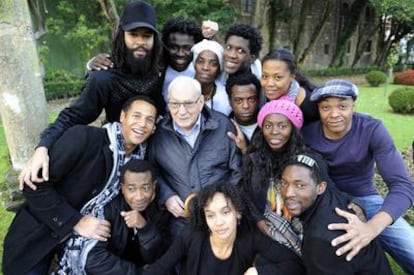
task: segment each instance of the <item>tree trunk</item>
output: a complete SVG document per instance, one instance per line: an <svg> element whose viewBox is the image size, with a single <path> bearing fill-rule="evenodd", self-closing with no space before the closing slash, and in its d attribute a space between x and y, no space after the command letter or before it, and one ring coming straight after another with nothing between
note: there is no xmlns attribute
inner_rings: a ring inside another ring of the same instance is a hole
<svg viewBox="0 0 414 275"><path fill-rule="evenodd" d="M343 65L343 58L346 51L347 45L349 40L355 32L360 21L361 15L363 14L368 3L368 0L360 0L353 2L348 13L346 15L344 19L343 27L339 31L340 33L338 41L336 50L331 60L330 67L339 67Z"/></svg>
<svg viewBox="0 0 414 275"><path fill-rule="evenodd" d="M106 17L112 26L112 29L115 30L119 21L119 18L114 1L115 0L98 0Z"/></svg>
<svg viewBox="0 0 414 275"><path fill-rule="evenodd" d="M42 83L42 79L33 31L31 23L28 4L27 0L2 0L0 7L0 64L1 68L0 81L0 112L13 168L17 170L21 170L30 156L32 155L34 146L38 141L40 132L47 126L47 116L46 101Z"/></svg>
<svg viewBox="0 0 414 275"><path fill-rule="evenodd" d="M308 44L300 55L298 54L300 53L296 53L298 57L296 62L300 65L304 63L307 57L311 51L318 40L320 36L323 32L324 28L332 10L332 5L330 1L327 1L326 4L324 13L319 22L314 29L310 37L310 40Z"/></svg>

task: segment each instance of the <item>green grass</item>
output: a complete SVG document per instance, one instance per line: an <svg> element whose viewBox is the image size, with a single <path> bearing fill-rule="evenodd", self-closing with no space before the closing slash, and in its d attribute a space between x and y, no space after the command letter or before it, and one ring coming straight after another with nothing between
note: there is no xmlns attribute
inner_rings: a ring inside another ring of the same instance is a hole
<svg viewBox="0 0 414 275"><path fill-rule="evenodd" d="M4 176L6 172L9 168L10 158L9 160L9 155L2 125L0 123L0 182L3 183L4 181ZM0 207L0 262L1 264L3 252L3 240L13 216L13 213L6 211L4 207Z"/></svg>
<svg viewBox="0 0 414 275"><path fill-rule="evenodd" d="M359 85L360 95L356 102L356 108L358 112L366 113L383 121L387 128L391 134L398 149L401 151L411 146L414 139L414 115L405 115L393 113L391 108L388 104L388 95L394 90L399 87L403 87L401 85L397 85L387 84L389 85L374 88L367 85Z"/></svg>

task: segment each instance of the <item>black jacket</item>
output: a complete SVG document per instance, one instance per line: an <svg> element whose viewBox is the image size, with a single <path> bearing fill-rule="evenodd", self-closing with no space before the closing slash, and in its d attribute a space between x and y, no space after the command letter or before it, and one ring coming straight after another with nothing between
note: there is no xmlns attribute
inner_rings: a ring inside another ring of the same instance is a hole
<svg viewBox="0 0 414 275"><path fill-rule="evenodd" d="M54 249L72 233L73 227L81 218L80 210L84 204L99 193L104 186L111 172L113 161L112 153L109 148L110 143L105 129L79 125L69 129L56 142L50 152L50 176L49 181L38 184L36 192L27 187L23 190L27 201L18 212L10 226L4 241L3 262L3 274L24 274Z"/></svg>
<svg viewBox="0 0 414 275"><path fill-rule="evenodd" d="M62 110L55 122L43 131L41 135L41 139L38 146L44 146L48 148L69 128L75 125L80 124L86 125L96 120L104 109L105 110L106 122L110 122L119 121L121 111L124 103L130 98L137 95L146 95L153 99L157 104L157 108L160 113L164 112L165 106L161 93L162 85L162 79L157 75L148 75L144 77L137 77L136 75L126 74L115 69L111 69L106 71L92 71L88 73L86 80L79 97L68 107Z"/></svg>
<svg viewBox="0 0 414 275"><path fill-rule="evenodd" d="M130 211L130 208L124 199L121 193L112 202L105 207L105 219L111 223L111 238L106 242L99 242L91 250L88 255L85 269L88 274L112 274L116 275L121 274L138 274L139 268L154 261L163 254L170 244L169 226L170 215L168 211L162 210L157 206L156 199L148 205L147 209L142 213L146 220L146 224L143 228L134 230L127 227L123 217L120 214L121 211Z"/></svg>
<svg viewBox="0 0 414 275"><path fill-rule="evenodd" d="M319 195L314 204L299 216L303 224L303 231L304 237L302 247L302 259L308 274L367 274L382 274L386 275L392 273L386 257L377 239L372 241L369 245L365 247L349 262L345 259L346 254L338 257L335 252L338 247L331 246L331 240L345 233L343 231L333 230L328 230L328 224L335 223L347 223L346 219L337 215L334 209L336 207L347 210L347 206L350 201L349 197L338 191L333 188L327 188L323 194Z"/></svg>
<svg viewBox="0 0 414 275"><path fill-rule="evenodd" d="M188 229L180 236L176 238L171 246L165 254L151 266L145 270L143 274L154 275L163 275L177 263L181 261L182 265L180 275L206 274L223 275L223 265L230 266L230 273L225 273L228 275L236 275L243 274L249 267L253 266L256 258L258 254L267 259L266 265L256 266L258 273L263 275L272 274L299 275L304 273L303 266L299 257L289 249L282 245L272 240L260 232L255 225L247 225L244 220L237 228L237 234L231 255L226 261L226 265L221 260L213 266L206 266L206 251L211 249L209 233L200 230Z"/></svg>

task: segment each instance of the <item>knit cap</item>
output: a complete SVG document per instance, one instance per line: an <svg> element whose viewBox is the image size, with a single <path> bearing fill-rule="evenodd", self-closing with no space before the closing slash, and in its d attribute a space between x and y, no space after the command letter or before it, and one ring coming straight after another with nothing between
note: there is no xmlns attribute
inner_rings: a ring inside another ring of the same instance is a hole
<svg viewBox="0 0 414 275"><path fill-rule="evenodd" d="M262 128L264 120L268 115L273 114L281 114L287 117L290 121L296 128L300 130L303 125L303 116L302 112L298 106L294 103L290 101L286 100L282 100L278 99L279 100L273 100L266 103L260 110L258 114L257 122L259 127Z"/></svg>
<svg viewBox="0 0 414 275"><path fill-rule="evenodd" d="M207 50L211 51L217 55L220 67L220 71L224 70L223 69L223 53L224 51L222 46L217 42L213 40L209 40L205 39L200 42L194 45L191 50L193 54L193 64L195 64L199 54L203 51Z"/></svg>

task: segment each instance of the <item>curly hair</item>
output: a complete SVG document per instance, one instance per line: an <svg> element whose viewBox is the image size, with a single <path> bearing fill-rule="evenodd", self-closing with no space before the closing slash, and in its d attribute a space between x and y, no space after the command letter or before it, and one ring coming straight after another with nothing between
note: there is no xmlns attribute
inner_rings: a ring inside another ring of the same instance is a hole
<svg viewBox="0 0 414 275"><path fill-rule="evenodd" d="M129 71L126 65L127 50L124 38L124 31L121 26L118 26L113 38L112 43L111 53L111 57L115 67L124 72L128 73ZM154 32L154 43L153 48L151 52L151 65L150 69L148 73L153 74L158 74L160 71L159 61L159 57L161 52L161 44L158 33Z"/></svg>
<svg viewBox="0 0 414 275"><path fill-rule="evenodd" d="M305 145L302 137L299 131L294 127L292 127L292 131L289 140L285 145L283 151L277 152L272 151L270 147L264 138L262 131L258 131L253 135L251 143L248 150L248 154L255 153L259 156L258 163L254 162L251 158L247 157L243 158L243 178L246 179L246 185L254 184L254 182L259 182L261 186L250 186L252 189L265 187L269 183L265 179L273 178L275 180L279 178L282 172L282 168L286 162L290 160L292 157L300 152L305 152L309 150ZM261 180L259 181L250 181L253 169L256 165L259 168Z"/></svg>
<svg viewBox="0 0 414 275"><path fill-rule="evenodd" d="M201 27L195 22L190 20L179 17L177 18L173 18L166 21L162 29L162 42L164 46L168 45L169 37L170 33L180 33L187 34L194 37L194 42L196 43L200 42L203 38Z"/></svg>
<svg viewBox="0 0 414 275"><path fill-rule="evenodd" d="M272 50L262 58L261 63L262 61L262 65L266 62L268 61L275 60L281 61L286 63L290 72L295 75L295 79L299 82L300 86L304 87L305 89L312 90L316 88L316 85L307 77L297 69L296 60L296 58L294 54L290 51L284 48L278 48Z"/></svg>
<svg viewBox="0 0 414 275"><path fill-rule="evenodd" d="M229 76L226 82L225 89L230 99L232 94L231 92L233 86L238 85L248 85L252 84L255 86L256 90L256 96L259 100L261 91L261 86L260 82L254 74L249 71L241 71L243 72L233 74Z"/></svg>
<svg viewBox="0 0 414 275"><path fill-rule="evenodd" d="M255 28L249 25L245 24L235 24L230 27L226 33L225 39L225 43L227 43L228 38L231 36L238 36L243 38L247 40L249 40L249 46L250 54L255 55L255 57L259 57L259 53L260 53L263 41L263 39L259 31Z"/></svg>
<svg viewBox="0 0 414 275"><path fill-rule="evenodd" d="M252 202L243 194L238 186L227 182L217 182L206 186L198 193L197 197L194 201L194 210L191 219L192 226L196 229L206 232L210 231L209 230L204 211L205 207L211 202L215 194L222 193L228 202L231 202L234 207L235 211L241 214L241 223L252 224L253 218L251 212L252 206Z"/></svg>

